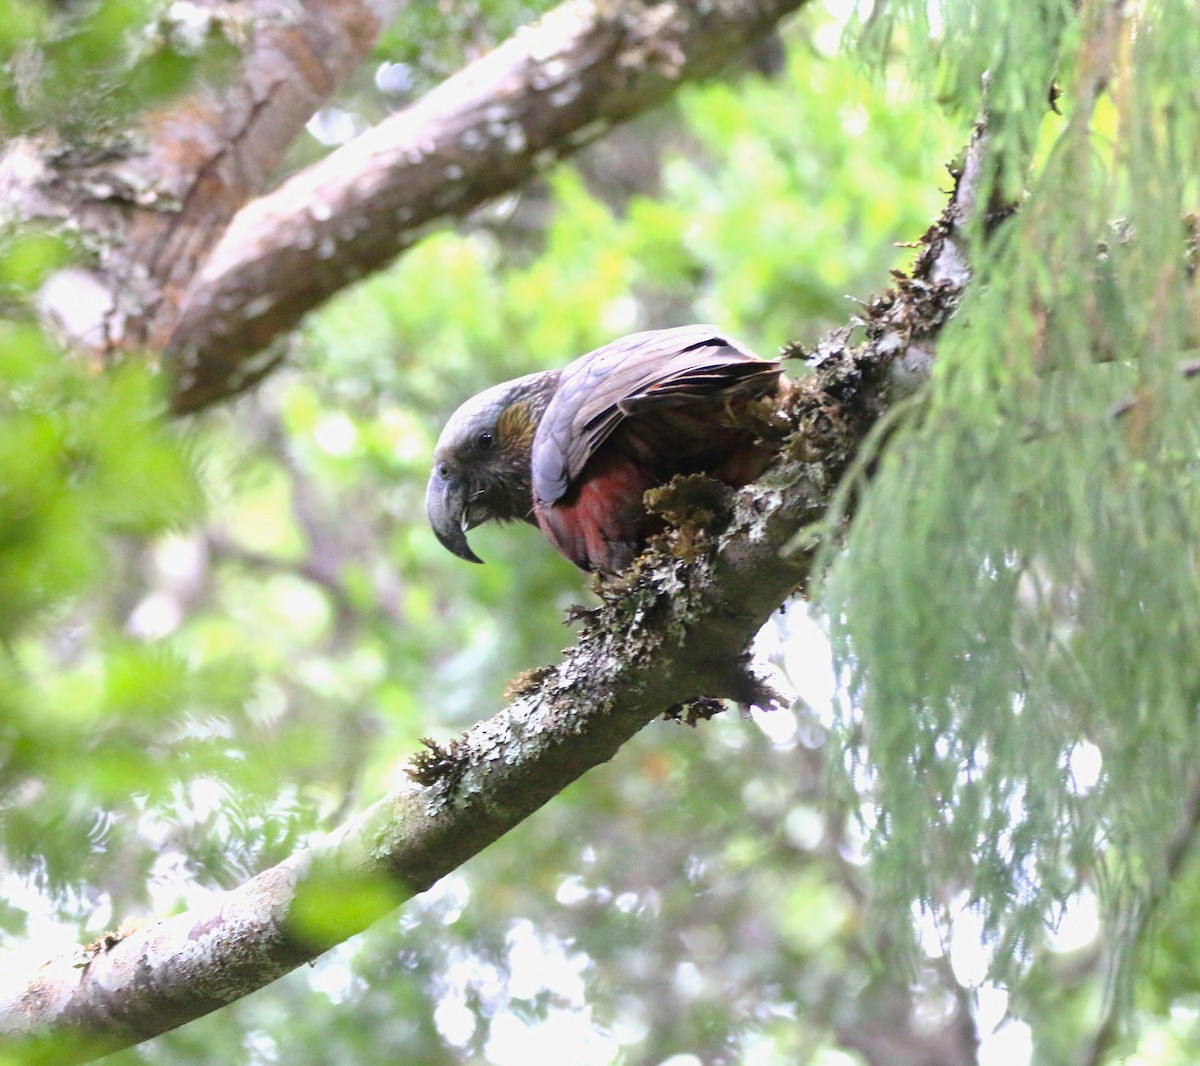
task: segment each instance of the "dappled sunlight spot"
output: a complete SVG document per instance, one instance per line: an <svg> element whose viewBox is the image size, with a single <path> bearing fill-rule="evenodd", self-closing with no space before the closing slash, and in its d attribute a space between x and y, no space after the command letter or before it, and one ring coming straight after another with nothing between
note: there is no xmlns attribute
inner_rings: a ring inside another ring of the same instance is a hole
<svg viewBox="0 0 1200 1066"><path fill-rule="evenodd" d="M686 858L684 864L684 875L689 884L700 884L709 874L709 864L705 857L691 852Z"/></svg>
<svg viewBox="0 0 1200 1066"><path fill-rule="evenodd" d="M563 880L557 889L555 898L557 903L566 906L575 906L588 900L591 894L581 877L577 875L571 875Z"/></svg>
<svg viewBox="0 0 1200 1066"><path fill-rule="evenodd" d="M1095 942L1101 931L1101 917L1099 903L1094 892L1084 889L1068 899L1053 924L1047 931L1047 941L1051 950L1060 953L1069 953L1088 947Z"/></svg>
<svg viewBox="0 0 1200 1066"><path fill-rule="evenodd" d="M815 849L821 841L825 832L825 818L814 808L807 805L797 805L790 809L784 819L784 833L789 842L798 849L808 851Z"/></svg>
<svg viewBox="0 0 1200 1066"><path fill-rule="evenodd" d="M844 30L844 24L854 9L855 0L827 0L826 7L837 21L821 21L812 32L813 47L824 57L835 57L841 49Z"/></svg>
<svg viewBox="0 0 1200 1066"><path fill-rule="evenodd" d="M355 975L350 963L357 950L357 946L344 943L337 946L318 959L309 973L308 980L310 987L326 996L333 1004L339 1004L349 1001L353 995L361 990L363 982Z"/></svg>
<svg viewBox="0 0 1200 1066"><path fill-rule="evenodd" d="M927 959L941 959L946 953L946 927L941 919L924 904L914 903L912 907L912 919L913 929L917 936L917 943Z"/></svg>
<svg viewBox="0 0 1200 1066"><path fill-rule="evenodd" d="M610 1031L617 1044L626 1047L639 1044L645 1040L650 1031L650 1026L643 1013L643 1005L630 997L625 999L611 1024Z"/></svg>
<svg viewBox="0 0 1200 1066"><path fill-rule="evenodd" d="M490 1019L487 1048L488 1061L499 1066L506 1063L536 1064L562 1062L608 1064L617 1051L614 1039L597 1031L591 1022L583 973L592 965L591 957L552 935L541 933L531 920L521 919L513 922L506 934L506 962L501 967L464 948L450 952L434 1014L435 1025L447 1043L465 1047L475 1036L481 1017ZM543 1019L520 1017L527 1010L514 1011L513 1004L537 1004L548 996L552 1005Z"/></svg>
<svg viewBox="0 0 1200 1066"><path fill-rule="evenodd" d="M986 980L995 957L985 930L985 914L980 906L969 901L966 893L961 893L942 912L918 905L913 906L914 929L922 952L930 959L948 958L956 981L965 988L974 991L976 1025L979 1035L978 1066L1028 1066L1032 1058L1032 1032L1029 1025L1009 1016L1009 994L1005 989Z"/></svg>
<svg viewBox="0 0 1200 1066"><path fill-rule="evenodd" d="M970 903L965 893L959 893L947 906L935 908L921 903L914 903L911 909L914 929L920 949L930 959L949 958L956 980L965 987L974 988L982 986L993 958L984 932L985 916L979 905Z"/></svg>
<svg viewBox="0 0 1200 1066"><path fill-rule="evenodd" d="M521 920L512 925L507 935L509 972L508 993L514 999L532 1000L544 991L552 992L557 1003L581 1007L586 1001L585 987L582 975L591 961L584 952L569 952L564 942L555 937L539 934L532 922Z"/></svg>
<svg viewBox="0 0 1200 1066"><path fill-rule="evenodd" d="M631 332L638 327L641 311L638 301L627 295L617 295L606 301L599 309L599 318L602 329L606 334L619 335Z"/></svg>
<svg viewBox="0 0 1200 1066"><path fill-rule="evenodd" d="M317 111L306 125L307 131L323 145L332 146L344 144L358 136L368 128L365 120L358 114L336 107L326 107Z"/></svg>
<svg viewBox="0 0 1200 1066"><path fill-rule="evenodd" d="M975 998L975 1019L980 1041L978 1055L978 1066L1028 1066L1032 1058L1032 1031L1027 1024L1009 1016L1009 995L1006 990L985 980L994 958L985 927L985 915L979 904L971 904L965 894L959 894L943 912L937 914L929 908L913 905L914 926L921 949L929 959L948 958L956 981L965 988L973 990Z"/></svg>
<svg viewBox="0 0 1200 1066"><path fill-rule="evenodd" d="M783 793L781 784L777 781L765 780L761 778L751 778L740 790L742 804L748 812L769 816L776 814L782 804Z"/></svg>
<svg viewBox="0 0 1200 1066"><path fill-rule="evenodd" d="M177 630L183 619L182 607L175 597L165 592L157 591L149 594L138 603L128 617L125 628L128 635L144 640L153 640L165 637Z"/></svg>
<svg viewBox="0 0 1200 1066"><path fill-rule="evenodd" d="M779 1040L770 1032L750 1032L742 1039L738 1059L740 1066L775 1066L790 1057L779 1045ZM852 1058L846 1057L845 1066L860 1066ZM811 1062L822 1062L819 1058L805 1060Z"/></svg>
<svg viewBox="0 0 1200 1066"><path fill-rule="evenodd" d="M188 909L198 908L214 896L217 890L197 882L187 857L180 851L172 848L157 855L151 868L147 886L151 912L158 914L168 914L182 906ZM169 837L170 826L165 823L159 823Z"/></svg>
<svg viewBox="0 0 1200 1066"><path fill-rule="evenodd" d="M507 993L508 984L505 976L496 965L480 958L465 948L460 947L450 950L444 977L444 990L439 997L439 1002L445 995L467 997L469 991L474 991L478 996L482 1012L487 1016L504 1006L510 998Z"/></svg>
<svg viewBox="0 0 1200 1066"><path fill-rule="evenodd" d="M374 78L375 85L381 91L393 95L406 93L414 87L414 70L410 64L401 62L383 62L376 67Z"/></svg>
<svg viewBox="0 0 1200 1066"><path fill-rule="evenodd" d="M98 348L104 343L106 324L113 309L112 295L98 280L93 273L78 267L67 267L54 272L46 281L39 292L39 304L48 315L55 320L67 335L91 346Z"/></svg>
<svg viewBox="0 0 1200 1066"><path fill-rule="evenodd" d="M1027 1066L1032 1061L1033 1049L1032 1031L1029 1024L1011 1018L989 1034L982 1035L977 1055L978 1066Z"/></svg>
<svg viewBox="0 0 1200 1066"><path fill-rule="evenodd" d="M662 893L655 887L647 886L642 891L639 897L639 903L635 913L642 918L657 919L663 912L663 902Z"/></svg>
<svg viewBox="0 0 1200 1066"><path fill-rule="evenodd" d="M319 448L327 454L339 458L347 457L355 453L359 440L359 432L354 422L344 412L338 411L325 414L317 421L312 430L314 439Z"/></svg>
<svg viewBox="0 0 1200 1066"><path fill-rule="evenodd" d="M267 580L261 587L263 595L263 611L261 624L282 627L293 627L299 636L316 637L325 629L331 619L331 605L324 591L305 580L289 574L278 574ZM319 660L314 658L300 661L297 665L315 679L319 676L314 666ZM328 674L330 668L322 662L322 666Z"/></svg>
<svg viewBox="0 0 1200 1066"><path fill-rule="evenodd" d="M689 1000L698 998L703 992L705 988L705 980L700 970L693 962L683 961L677 965L672 982L675 989L682 998Z"/></svg>
<svg viewBox="0 0 1200 1066"><path fill-rule="evenodd" d="M551 1009L544 1020L528 1021L505 1010L492 1019L490 1035L485 1048L488 1062L496 1066L562 1066L565 1062L577 1066L606 1066L614 1060L619 1050L615 1040L594 1026L590 1020L590 1012Z"/></svg>
<svg viewBox="0 0 1200 1066"><path fill-rule="evenodd" d="M730 750L737 751L743 750L747 745L747 735L742 722L736 718L737 711L727 715L723 719L719 718L708 724L714 727L708 730L709 734L713 737L724 747Z"/></svg>
<svg viewBox="0 0 1200 1066"><path fill-rule="evenodd" d="M1007 990L992 983L983 983L976 991L975 1015L976 1025L983 1039L1003 1025L1008 1015L1009 1001L1009 994Z"/></svg>
<svg viewBox="0 0 1200 1066"><path fill-rule="evenodd" d="M776 745L784 748L791 747L796 741L798 726L796 718L790 709L780 708L765 710L758 707L751 707L751 718L761 731Z"/></svg>
<svg viewBox="0 0 1200 1066"><path fill-rule="evenodd" d="M452 925L459 919L470 900L470 890L467 880L460 875L451 874L444 877L421 896L421 910L424 914L433 916L444 925Z"/></svg>
<svg viewBox="0 0 1200 1066"><path fill-rule="evenodd" d="M625 914L633 913L637 909L638 897L636 893L628 891L622 893L616 897L613 904L616 909Z"/></svg>
<svg viewBox="0 0 1200 1066"><path fill-rule="evenodd" d="M266 676L255 679L253 689L244 706L244 710L248 719L261 729L283 721L289 705L286 691L281 684Z"/></svg>
<svg viewBox="0 0 1200 1066"><path fill-rule="evenodd" d="M556 901L565 906L571 906L586 902L590 902L602 906L607 906L613 901L613 890L608 886L603 884L589 887L580 875L570 875L563 880L556 895Z"/></svg>
<svg viewBox="0 0 1200 1066"><path fill-rule="evenodd" d="M868 847L869 837L876 827L877 815L873 805L864 805L860 814L860 819L849 819L843 830L842 838L838 845L838 854L845 861L857 866L865 866L869 860Z"/></svg>
<svg viewBox="0 0 1200 1066"><path fill-rule="evenodd" d="M858 1056L833 1048L824 1048L815 1053L811 1060L811 1066L861 1066L861 1060Z"/></svg>
<svg viewBox="0 0 1200 1066"><path fill-rule="evenodd" d="M0 995L7 999L10 979L14 990L24 989L28 982L28 972L38 967L49 956L74 950L79 945L79 929L63 920L62 909L36 888L29 878L9 873L0 878L0 897L9 908L18 908L26 914L23 940L4 937L4 965L0 967ZM111 921L111 900L107 893L101 893L86 902L75 894L69 893L67 906L81 915L87 915L87 927L100 930Z"/></svg>
<svg viewBox="0 0 1200 1066"><path fill-rule="evenodd" d="M28 973L35 972L50 957L78 949L79 941L74 929L57 923L43 922L34 923L29 922L28 940L5 946L4 968L0 968L0 999L6 1002L18 1000L25 992L29 983Z"/></svg>
<svg viewBox="0 0 1200 1066"><path fill-rule="evenodd" d="M859 137L866 133L869 127L870 117L865 107L857 103L851 103L839 109L838 114L841 124L842 131L851 137Z"/></svg>
<svg viewBox="0 0 1200 1066"><path fill-rule="evenodd" d="M203 578L208 564L208 555L203 538L198 536L169 535L162 538L155 544L153 552L154 565L160 576L170 582L189 586Z"/></svg>
<svg viewBox="0 0 1200 1066"><path fill-rule="evenodd" d="M220 815L227 807L231 798L228 783L211 776L203 775L190 780L181 794L181 802L176 811L177 815L185 815L195 824L207 821Z"/></svg>
<svg viewBox="0 0 1200 1066"><path fill-rule="evenodd" d="M440 1035L450 1044L459 1047L466 1046L476 1031L476 1016L466 1003L465 993L461 990L455 990L440 999L434 1011L434 1023Z"/></svg>
<svg viewBox="0 0 1200 1066"><path fill-rule="evenodd" d="M256 1063L279 1063L279 1045L275 1038L259 1028L248 1032L246 1039L246 1046L249 1053L249 1062Z"/></svg>
<svg viewBox="0 0 1200 1066"><path fill-rule="evenodd" d="M965 987L974 988L982 984L986 978L994 956L988 946L985 931L985 915L980 907L967 904L960 898L951 916L949 935L949 959L956 980Z"/></svg>
<svg viewBox="0 0 1200 1066"><path fill-rule="evenodd" d="M1103 758L1100 749L1089 741L1084 740L1077 743L1064 754L1063 761L1069 775L1069 789L1077 795L1084 795L1091 791L1099 781L1103 768Z"/></svg>
<svg viewBox="0 0 1200 1066"><path fill-rule="evenodd" d="M837 686L832 652L828 639L803 602L794 600L761 631L755 646L780 664L794 691L821 724L827 728L833 724Z"/></svg>

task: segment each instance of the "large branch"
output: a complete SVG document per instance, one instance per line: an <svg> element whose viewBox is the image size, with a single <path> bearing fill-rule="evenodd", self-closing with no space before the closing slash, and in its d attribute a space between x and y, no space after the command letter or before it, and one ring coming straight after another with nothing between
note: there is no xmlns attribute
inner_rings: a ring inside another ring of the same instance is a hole
<svg viewBox="0 0 1200 1066"><path fill-rule="evenodd" d="M863 320L867 340L852 349L843 330L818 348L813 372L798 383L788 405L792 434L763 480L738 494L729 526L721 536L688 540L688 557L708 545L699 558L686 562L663 550L643 556L627 581L587 618L579 640L560 665L541 674L506 708L446 747L433 746L414 761L414 780L309 848L203 906L126 936L115 935L78 952L50 959L30 975L11 967L0 979L0 1030L19 1051L52 1048L55 1063L77 1062L147 1039L248 994L359 931L407 898L429 887L527 817L590 768L611 758L625 741L664 710L704 696L763 703L771 698L742 652L768 618L808 579L809 554L791 548L797 532L824 518L837 484L873 425L891 402L897 384L925 373L943 324L957 306L966 278L960 227L973 194L975 145L944 218L929 230L914 273L867 307ZM323 914L319 926L304 916Z"/></svg>
<svg viewBox="0 0 1200 1066"><path fill-rule="evenodd" d="M249 205L236 216L191 290L167 349L176 375L175 410L189 412L257 381L273 362L262 350L322 300L392 259L425 233L526 182L534 174L589 143L615 125L664 102L683 81L715 73L806 0L732 0L703 4L630 0L570 0L422 98Z"/></svg>
<svg viewBox="0 0 1200 1066"><path fill-rule="evenodd" d="M175 327L183 298L205 258L236 211L261 190L311 115L364 60L384 24L407 0L249 0L234 6L219 0L203 0L194 5L229 37L241 41L238 65L219 89L202 90L146 117L137 137L96 133L96 142L86 147L57 145L51 132L10 143L0 158L0 201L14 218L50 220L64 224L98 255L97 269L74 268L63 275L42 294L45 312L76 344L101 354L138 344L161 348Z"/></svg>

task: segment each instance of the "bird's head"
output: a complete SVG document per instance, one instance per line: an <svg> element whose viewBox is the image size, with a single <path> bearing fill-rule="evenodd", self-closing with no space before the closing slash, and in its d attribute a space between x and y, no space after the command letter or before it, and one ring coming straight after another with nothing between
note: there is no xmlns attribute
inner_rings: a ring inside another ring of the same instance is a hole
<svg viewBox="0 0 1200 1066"><path fill-rule="evenodd" d="M427 515L434 533L445 548L465 561L482 562L469 546L465 532L489 520L533 520L530 457L535 432L561 375L558 371L534 373L490 388L463 403L447 422L435 446L432 471L426 494Z"/></svg>

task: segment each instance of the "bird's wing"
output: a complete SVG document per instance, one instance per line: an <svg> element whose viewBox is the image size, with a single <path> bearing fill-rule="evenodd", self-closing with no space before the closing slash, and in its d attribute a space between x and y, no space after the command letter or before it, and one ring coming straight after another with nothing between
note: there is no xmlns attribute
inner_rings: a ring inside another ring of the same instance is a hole
<svg viewBox="0 0 1200 1066"><path fill-rule="evenodd" d="M780 378L780 363L761 359L712 325L692 325L629 335L578 358L564 370L558 387L542 418L532 449L532 474L535 499L552 503L563 496L594 453L624 421L653 410L699 402L718 403L731 396L762 395L774 388Z"/></svg>

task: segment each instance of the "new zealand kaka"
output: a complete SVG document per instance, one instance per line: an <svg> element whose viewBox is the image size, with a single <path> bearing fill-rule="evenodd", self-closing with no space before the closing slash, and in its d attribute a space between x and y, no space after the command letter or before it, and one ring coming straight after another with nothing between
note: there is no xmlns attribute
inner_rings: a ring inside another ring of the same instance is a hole
<svg viewBox="0 0 1200 1066"><path fill-rule="evenodd" d="M430 524L441 543L461 559L482 562L469 547L465 532L489 520L522 520L538 525L556 549L580 568L608 573L622 571L664 523L646 511L642 494L677 474L702 473L739 488L763 472L773 455L736 416L747 402L779 391L781 364L763 360L710 325L691 325L629 335L582 356L562 370L535 373L490 388L464 403L451 417L437 442L426 501Z"/></svg>

